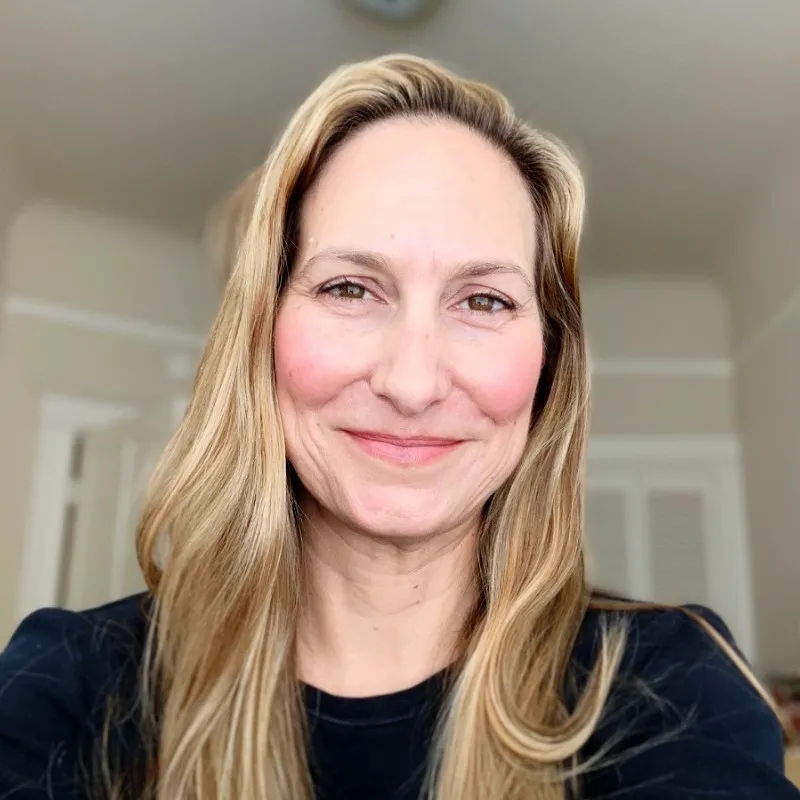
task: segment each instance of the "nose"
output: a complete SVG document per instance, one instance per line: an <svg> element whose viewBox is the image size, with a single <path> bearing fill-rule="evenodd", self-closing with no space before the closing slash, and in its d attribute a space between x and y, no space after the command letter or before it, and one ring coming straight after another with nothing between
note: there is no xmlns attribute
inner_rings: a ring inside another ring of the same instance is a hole
<svg viewBox="0 0 800 800"><path fill-rule="evenodd" d="M410 318L397 320L387 330L381 359L372 374L371 385L373 392L389 401L402 415L409 416L419 414L446 397L450 390L450 381L443 357L443 342L435 322Z"/></svg>

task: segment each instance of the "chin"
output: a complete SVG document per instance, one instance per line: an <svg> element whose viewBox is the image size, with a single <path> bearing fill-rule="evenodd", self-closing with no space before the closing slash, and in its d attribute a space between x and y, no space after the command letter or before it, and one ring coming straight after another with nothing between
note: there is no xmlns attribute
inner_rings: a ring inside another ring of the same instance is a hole
<svg viewBox="0 0 800 800"><path fill-rule="evenodd" d="M439 498L409 497L407 492L380 492L368 497L361 496L353 503L345 514L359 530L370 536L377 538L412 540L426 538L451 531L464 523L469 516L464 514L465 508L449 501L445 507Z"/></svg>

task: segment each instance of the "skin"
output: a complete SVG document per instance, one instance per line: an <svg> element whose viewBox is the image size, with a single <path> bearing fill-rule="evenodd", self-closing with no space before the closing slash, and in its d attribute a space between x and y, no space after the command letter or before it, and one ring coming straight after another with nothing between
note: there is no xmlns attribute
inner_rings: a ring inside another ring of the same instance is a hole
<svg viewBox="0 0 800 800"><path fill-rule="evenodd" d="M411 686L447 665L455 655L459 631L475 597L475 547L481 510L489 496L511 475L524 450L543 356L543 332L533 286L536 220L526 186L512 162L492 145L460 124L447 121L394 119L373 125L349 138L327 164L302 205L299 254L277 318L275 345L276 381L288 456L306 491L301 501L309 593L301 614L298 638L299 678L332 693L348 696L383 694ZM401 440L375 440L374 432Z"/></svg>

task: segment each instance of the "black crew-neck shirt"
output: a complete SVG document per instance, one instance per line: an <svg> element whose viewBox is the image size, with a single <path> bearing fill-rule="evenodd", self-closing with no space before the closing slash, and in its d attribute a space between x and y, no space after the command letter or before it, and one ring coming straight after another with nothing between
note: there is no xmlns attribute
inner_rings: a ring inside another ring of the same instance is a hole
<svg viewBox="0 0 800 800"><path fill-rule="evenodd" d="M305 692L310 738L311 770L319 800L338 800L342 798L399 798L411 800L419 798L427 764L427 756L444 696L445 681L443 674L438 674L421 683L402 691L377 697L353 698L335 696L311 687L305 687Z"/></svg>
<svg viewBox="0 0 800 800"><path fill-rule="evenodd" d="M603 718L580 755L587 760L602 752L605 757L582 777L579 797L585 800L675 800L681 798L800 799L800 792L783 777L783 748L780 727L772 712L709 635L682 611L622 611L629 630L623 662ZM0 656L0 799L5 800L75 800L89 796L86 769L113 697L118 707L135 706L138 696L138 673L147 627L147 596L137 596L81 613L52 609L36 612L22 623ZM418 800L421 796L431 743L447 689L441 673L413 687L382 697L342 698L304 686L309 728L309 760L318 800ZM596 657L602 626L610 612L589 611L583 620L573 654L564 699L569 706ZM111 748L130 765L127 773L132 779L137 770L139 741L135 714L123 715L111 731ZM730 632L711 611L695 608L730 642Z"/></svg>

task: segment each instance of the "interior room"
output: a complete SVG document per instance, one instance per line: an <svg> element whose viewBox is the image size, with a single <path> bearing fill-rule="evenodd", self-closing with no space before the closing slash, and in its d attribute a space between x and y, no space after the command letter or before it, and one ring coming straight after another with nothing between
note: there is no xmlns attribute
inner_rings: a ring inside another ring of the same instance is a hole
<svg viewBox="0 0 800 800"><path fill-rule="evenodd" d="M142 491L165 444L183 416L199 358L222 291L223 275L209 237L220 202L265 155L300 100L336 65L389 52L411 52L431 57L494 84L509 96L522 116L567 141L587 174L588 214L581 258L593 391L586 482L587 559L593 585L635 599L709 605L725 619L744 654L800 726L800 423L800 259L800 4L787 0L694 2L441 0L408 21L390 7L384 17L345 0L135 2L22 0L0 5L0 515L0 643L5 643L23 616L42 606L86 608L144 589L132 541Z"/></svg>

